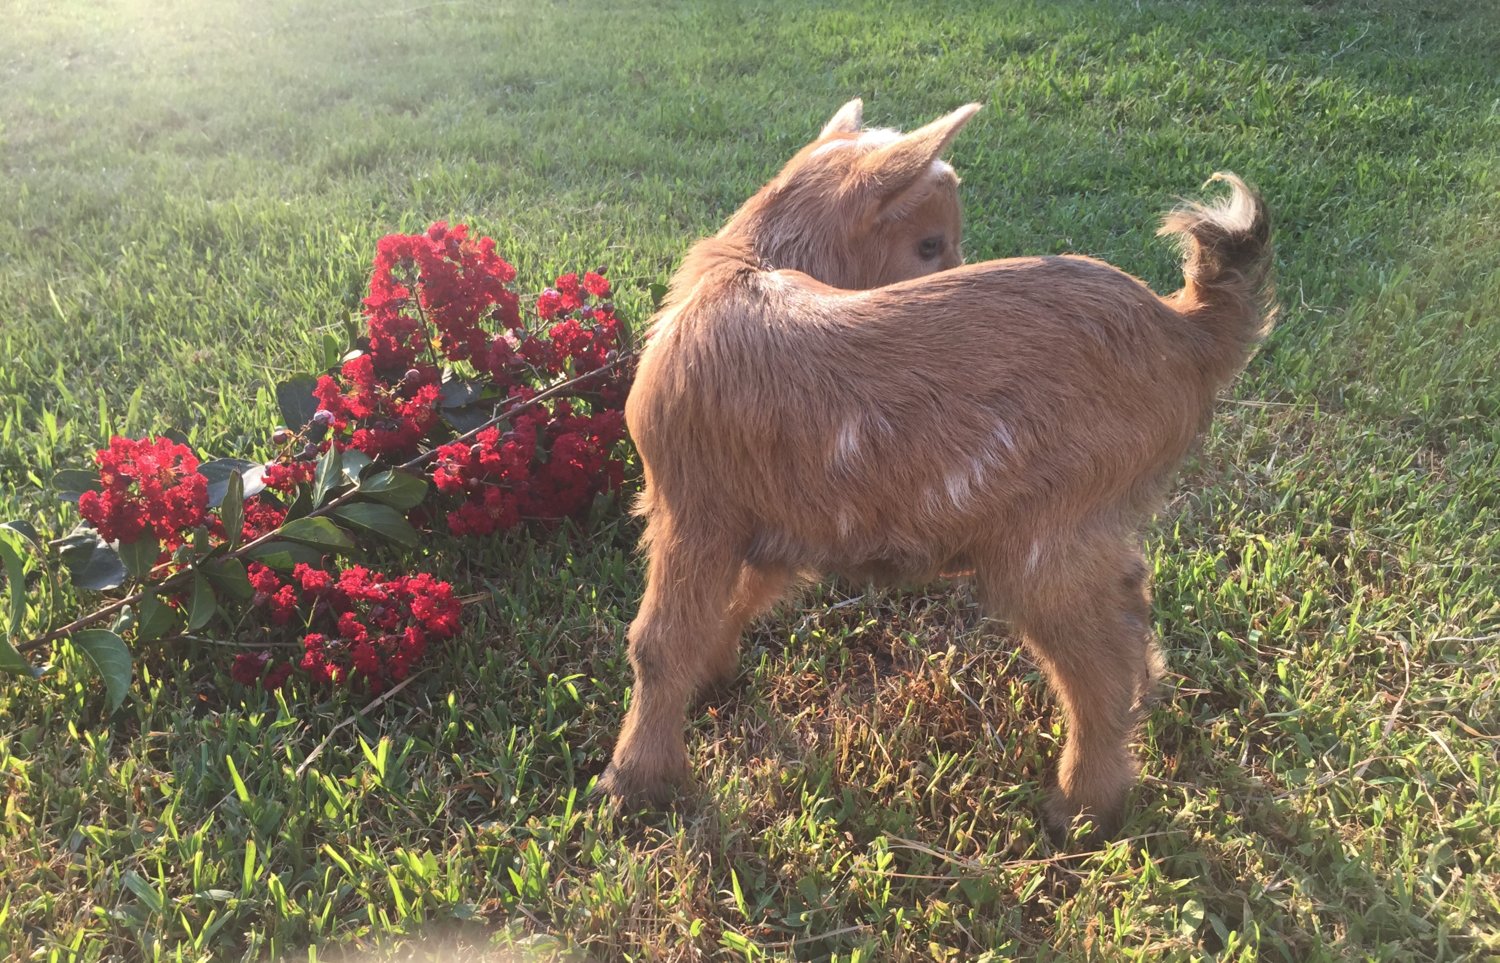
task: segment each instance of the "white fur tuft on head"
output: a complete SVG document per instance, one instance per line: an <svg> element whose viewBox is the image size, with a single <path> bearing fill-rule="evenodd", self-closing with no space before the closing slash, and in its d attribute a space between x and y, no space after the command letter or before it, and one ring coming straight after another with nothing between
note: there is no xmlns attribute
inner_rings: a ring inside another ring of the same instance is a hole
<svg viewBox="0 0 1500 963"><path fill-rule="evenodd" d="M857 137L842 137L826 142L815 149L810 156L817 157L839 149L856 148L863 150L871 150L886 147L899 141L903 136L902 132L889 128L869 128L859 132Z"/></svg>

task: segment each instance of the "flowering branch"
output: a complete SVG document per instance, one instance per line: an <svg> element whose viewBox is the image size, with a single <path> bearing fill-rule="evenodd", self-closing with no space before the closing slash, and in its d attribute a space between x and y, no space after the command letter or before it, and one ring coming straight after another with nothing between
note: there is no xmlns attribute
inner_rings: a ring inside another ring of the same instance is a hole
<svg viewBox="0 0 1500 963"><path fill-rule="evenodd" d="M497 254L494 241L439 222L422 234L385 236L378 244L364 306L365 332L341 358L337 340L323 339L324 375L300 375L276 385L276 398L286 424L269 433L273 457L263 463L221 457L202 464L184 439L115 437L94 455L98 471L63 469L52 481L61 498L76 501L84 523L68 536L48 541L26 522L0 522L0 572L10 600L0 624L0 672L39 675L25 654L67 637L103 676L111 712L121 703L131 683L132 643L205 640L204 627L222 622L227 646L245 649L230 673L236 682L279 688L295 667L277 657L302 633L300 666L313 681L381 689L409 676L430 645L456 635L462 606L450 585L422 572L389 575L334 560L356 549L361 532L410 548L421 540L415 524L474 536L577 516L623 483L623 404L634 353L614 309L604 271L565 274L526 307L541 324L524 323L512 266ZM31 568L59 558L80 590L127 594L18 645Z"/></svg>
<svg viewBox="0 0 1500 963"><path fill-rule="evenodd" d="M98 623L151 595L158 594L160 590L177 586L191 578L193 570L184 569L132 594L58 628L16 646L17 651L24 653ZM450 444L468 443L485 430L509 419L518 412L555 398L565 396L569 389L600 379L606 374L619 368L635 356L634 349L627 349L599 368L556 384L530 398L519 400L480 425L454 439ZM355 499L361 492L357 486L308 513L307 517L325 516L338 507ZM220 557L243 558L254 549L275 540L280 531L279 527ZM405 471L422 467L438 456L440 449L433 448L396 466L397 470Z"/></svg>

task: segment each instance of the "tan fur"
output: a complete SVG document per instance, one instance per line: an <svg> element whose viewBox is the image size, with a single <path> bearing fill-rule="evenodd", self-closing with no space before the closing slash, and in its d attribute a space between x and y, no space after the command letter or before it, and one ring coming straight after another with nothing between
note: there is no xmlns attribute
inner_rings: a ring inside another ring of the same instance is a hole
<svg viewBox="0 0 1500 963"><path fill-rule="evenodd" d="M1149 627L1149 598L1138 532L1211 412L1216 392L1238 373L1265 327L1269 228L1263 205L1236 177L1228 204L1174 211L1163 229L1185 238L1187 285L1165 299L1114 267L1082 256L1020 258L959 267L957 180L937 159L976 104L905 136L862 134L857 102L847 107L719 232L690 250L651 329L625 413L645 469L647 590L630 635L635 695L603 786L617 798L662 801L687 774L684 710L695 690L733 671L741 630L802 572L911 583L953 571L971 571L986 607L1013 620L1050 679L1070 725L1050 817L1057 826L1085 813L1106 831L1116 826L1137 767L1126 743L1156 660ZM941 258L922 259L918 245L936 236L946 240Z"/></svg>

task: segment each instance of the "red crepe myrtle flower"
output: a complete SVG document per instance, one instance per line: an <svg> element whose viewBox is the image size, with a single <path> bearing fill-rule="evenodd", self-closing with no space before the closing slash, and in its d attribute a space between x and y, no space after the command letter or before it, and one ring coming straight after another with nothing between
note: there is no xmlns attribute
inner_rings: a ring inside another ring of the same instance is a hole
<svg viewBox="0 0 1500 963"><path fill-rule="evenodd" d="M469 239L467 225L450 226L438 221L422 235L388 235L379 241L370 283L370 295L364 300L373 360L383 370L405 370L429 347L428 322L437 328L439 349L452 360L465 361L484 354L489 342L481 323L490 319L507 328L519 324L518 298L508 286L515 277L514 268L496 253L493 238Z"/></svg>
<svg viewBox="0 0 1500 963"><path fill-rule="evenodd" d="M380 241L365 302L369 350L345 360L337 372L320 378L314 391L326 443L389 461L405 460L425 447L440 447L431 469L433 487L443 498L421 509L424 518L446 518L449 531L458 535L485 535L514 528L527 520L552 521L585 513L597 495L620 487L624 465L614 452L623 435L622 409L629 377L619 370L605 371L579 388L580 395L517 412L509 423L490 428L468 442L443 445L445 378L458 379L465 393L480 385L489 400L501 398L512 404L532 398L545 380L600 371L618 357L623 329L608 298L611 285L602 270L562 274L537 298L535 311L544 325L532 331L521 323L518 302L510 287L515 271L496 254L492 238L471 239L467 227L438 222L421 235L392 235ZM313 462L283 459L267 479L286 494L311 479Z"/></svg>
<svg viewBox="0 0 1500 963"><path fill-rule="evenodd" d="M472 443L455 443L439 448L432 479L439 492L463 499L447 516L449 530L455 535L485 535L517 526L523 517L547 521L577 516L586 511L597 494L617 489L623 480L623 464L611 453L624 434L623 415L617 410L605 410L593 415L579 414L568 400L559 400L550 413L539 407L518 413L511 431L502 432L497 426L479 433Z"/></svg>
<svg viewBox="0 0 1500 963"><path fill-rule="evenodd" d="M242 541L249 542L268 534L281 526L285 522L286 511L257 495L244 503L244 518L242 528Z"/></svg>
<svg viewBox="0 0 1500 963"><path fill-rule="evenodd" d="M437 423L441 390L438 383L439 373L435 366L425 365L408 368L395 383L381 378L373 354L361 354L345 362L338 377L322 376L313 391L323 410L329 412L329 426L340 445L354 448L374 457L385 455L399 458L413 455L422 439ZM343 435L348 428L352 433Z"/></svg>
<svg viewBox="0 0 1500 963"><path fill-rule="evenodd" d="M314 461L307 459L296 460L284 459L266 465L263 477L266 488L285 493L290 493L300 484L310 483L314 478L316 466Z"/></svg>
<svg viewBox="0 0 1500 963"><path fill-rule="evenodd" d="M583 282L584 289L594 298L607 298L610 293L610 286L608 280L600 273L588 272L584 275Z"/></svg>
<svg viewBox="0 0 1500 963"><path fill-rule="evenodd" d="M136 440L115 436L107 447L95 453L102 490L82 493L78 503L80 514L108 541L134 542L151 534L170 549L183 543L185 533L207 521L207 479L197 472L198 461L189 448L167 438Z"/></svg>
<svg viewBox="0 0 1500 963"><path fill-rule="evenodd" d="M272 627L295 623L311 629L301 636L302 654L296 664L315 681L377 691L409 675L432 645L452 637L460 630L460 605L450 584L423 573L391 577L356 565L335 574L299 564L286 582L270 568L253 563L248 570L257 608L263 608ZM239 681L260 679L267 662L241 657L231 674ZM290 601L292 618L285 611Z"/></svg>

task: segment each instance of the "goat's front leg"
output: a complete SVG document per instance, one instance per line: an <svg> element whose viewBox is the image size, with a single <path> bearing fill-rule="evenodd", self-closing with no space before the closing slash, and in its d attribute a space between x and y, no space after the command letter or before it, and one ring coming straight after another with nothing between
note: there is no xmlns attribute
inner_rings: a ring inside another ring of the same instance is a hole
<svg viewBox="0 0 1500 963"><path fill-rule="evenodd" d="M710 681L719 684L727 684L733 681L738 671L741 642L746 627L754 619L774 606L786 592L791 579L790 572L781 568L762 568L744 564L741 569L720 634L718 647L712 658Z"/></svg>
<svg viewBox="0 0 1500 963"><path fill-rule="evenodd" d="M674 538L654 541L651 545L646 589L639 613L629 629L629 657L635 674L632 701L601 788L619 803L664 804L687 778L688 766L684 735L687 705L697 690L722 670L726 612L739 571L738 559L711 542Z"/></svg>

